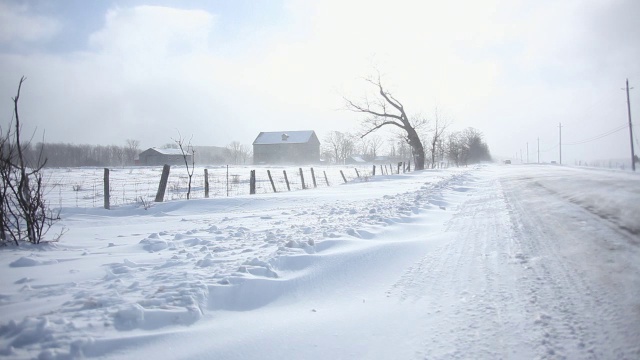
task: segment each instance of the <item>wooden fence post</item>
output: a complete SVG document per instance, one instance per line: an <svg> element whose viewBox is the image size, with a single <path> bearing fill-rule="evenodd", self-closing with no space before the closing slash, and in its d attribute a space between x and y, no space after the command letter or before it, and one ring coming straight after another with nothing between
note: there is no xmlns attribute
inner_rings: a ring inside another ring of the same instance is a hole
<svg viewBox="0 0 640 360"><path fill-rule="evenodd" d="M411 170L411 162L412 161L408 160L407 171L410 172Z"/></svg>
<svg viewBox="0 0 640 360"><path fill-rule="evenodd" d="M104 168L104 208L106 209L110 209L110 196L109 189L110 191L109 176L109 170L108 168Z"/></svg>
<svg viewBox="0 0 640 360"><path fill-rule="evenodd" d="M301 176L302 189L306 189L304 178L303 172L302 168L299 168L300 178Z"/></svg>
<svg viewBox="0 0 640 360"><path fill-rule="evenodd" d="M406 173L406 167L405 162L402 162L402 165L403 173Z"/></svg>
<svg viewBox="0 0 640 360"><path fill-rule="evenodd" d="M323 171L325 179L327 186L330 186L327 175L326 176L326 171Z"/></svg>
<svg viewBox="0 0 640 360"><path fill-rule="evenodd" d="M345 176L342 169L341 171L340 169L340 172L345 183L347 183L346 177Z"/></svg>
<svg viewBox="0 0 640 360"><path fill-rule="evenodd" d="M268 171L267 169L267 173L272 187L274 193L278 192L276 190L276 188L274 182L272 178L272 176L269 169Z"/></svg>
<svg viewBox="0 0 640 360"><path fill-rule="evenodd" d="M205 179L204 180L205 194L205 198L209 198L209 185L208 170L206 169L204 169L204 175Z"/></svg>
<svg viewBox="0 0 640 360"><path fill-rule="evenodd" d="M227 164L226 169L226 195L228 198L229 194L229 167Z"/></svg>
<svg viewBox="0 0 640 360"><path fill-rule="evenodd" d="M360 179L360 176L357 168L354 168L358 179L359 177Z"/></svg>
<svg viewBox="0 0 640 360"><path fill-rule="evenodd" d="M373 165L373 168L372 173L373 175L371 176L375 176L376 174L376 165Z"/></svg>
<svg viewBox="0 0 640 360"><path fill-rule="evenodd" d="M313 184L314 188L317 188L316 177L315 178L315 173L313 168L311 168L311 172Z"/></svg>
<svg viewBox="0 0 640 360"><path fill-rule="evenodd" d="M163 166L163 170L162 174L155 200L155 202L163 202L164 200L164 196L167 185L169 175L170 171L170 165L166 164Z"/></svg>
<svg viewBox="0 0 640 360"><path fill-rule="evenodd" d="M252 195L256 193L256 185L255 170L251 170L250 173L250 194Z"/></svg>
<svg viewBox="0 0 640 360"><path fill-rule="evenodd" d="M398 162L397 169L397 174L400 174L400 169L402 165L402 162Z"/></svg>
<svg viewBox="0 0 640 360"><path fill-rule="evenodd" d="M288 191L291 191L290 186L290 185L287 175L286 170L283 170L283 172Z"/></svg>

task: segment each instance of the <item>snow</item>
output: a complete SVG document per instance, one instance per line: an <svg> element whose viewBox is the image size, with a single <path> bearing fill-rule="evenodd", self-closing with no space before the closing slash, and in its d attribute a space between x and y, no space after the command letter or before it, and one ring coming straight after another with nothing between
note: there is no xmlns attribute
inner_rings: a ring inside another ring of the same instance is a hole
<svg viewBox="0 0 640 360"><path fill-rule="evenodd" d="M148 210L132 204L110 209L65 207L56 230L69 229L58 242L0 249L0 356L11 359L133 358L284 358L324 359L331 358L409 359L494 358L640 358L640 178L637 174L557 166L482 166L372 177L337 186L273 194L173 201L153 205Z"/></svg>

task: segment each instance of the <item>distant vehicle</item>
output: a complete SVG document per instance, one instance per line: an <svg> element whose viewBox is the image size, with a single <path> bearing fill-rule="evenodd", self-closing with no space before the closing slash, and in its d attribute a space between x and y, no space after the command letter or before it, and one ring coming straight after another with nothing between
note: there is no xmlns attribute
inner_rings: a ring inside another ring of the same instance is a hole
<svg viewBox="0 0 640 360"><path fill-rule="evenodd" d="M551 164L557 164L557 162L555 161L551 161Z"/></svg>
<svg viewBox="0 0 640 360"><path fill-rule="evenodd" d="M504 164L511 164L511 160L504 160Z"/></svg>

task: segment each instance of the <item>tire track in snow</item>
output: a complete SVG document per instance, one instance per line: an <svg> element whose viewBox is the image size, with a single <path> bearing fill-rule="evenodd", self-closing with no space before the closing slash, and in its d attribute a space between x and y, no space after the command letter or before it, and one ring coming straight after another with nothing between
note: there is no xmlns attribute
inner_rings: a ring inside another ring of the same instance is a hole
<svg viewBox="0 0 640 360"><path fill-rule="evenodd" d="M520 294L514 290L518 280L517 273L521 266L516 256L520 251L516 242L509 241L512 233L507 211L499 185L495 180L476 180L471 183L471 190L467 194L467 199L458 206L456 215L449 221L444 235L449 239L446 244L428 254L405 274L387 294L400 296L400 300L423 304L425 311L421 316L424 324L424 348L416 352L416 358L479 358L530 357L531 353L524 351L531 346L523 346L521 338L511 335L524 332L521 315L522 300Z"/></svg>
<svg viewBox="0 0 640 360"><path fill-rule="evenodd" d="M507 196L508 204L512 210L512 220L516 226L516 239L520 239L526 255L525 259L529 258L527 269L531 274L522 284L532 295L526 310L535 317L534 325L543 335L540 347L543 351L542 358L578 358L587 359L610 358L638 358L640 354L638 346L640 338L637 324L633 330L623 322L625 305L617 303L616 295L598 285L580 266L585 260L592 261L594 266L603 260L602 255L597 253L593 259L582 258L590 254L583 249L577 250L582 246L593 246L601 241L600 236L616 239L628 236L613 229L608 222L566 199L562 200L555 193L536 186L528 188L511 180L507 180L508 187ZM591 225L589 229L580 226L587 222ZM574 254L578 251L584 251L580 256Z"/></svg>
<svg viewBox="0 0 640 360"><path fill-rule="evenodd" d="M585 265L576 266L582 260L576 247L598 241L598 236L616 239L626 235L615 232L598 218L572 204L549 193L543 193L500 178L494 174L480 177L473 182L467 199L459 205L443 236L448 239L445 244L425 255L423 259L407 270L403 277L388 291L388 296L395 296L399 301L422 305L423 311L416 315L424 325L423 330L424 346L414 354L416 358L438 359L489 358L593 359L602 358L639 358L640 331L634 321L638 316L632 305L621 303L620 294L602 288ZM585 216L590 227L581 226ZM604 264L616 259L598 260ZM625 320L625 314L633 316Z"/></svg>

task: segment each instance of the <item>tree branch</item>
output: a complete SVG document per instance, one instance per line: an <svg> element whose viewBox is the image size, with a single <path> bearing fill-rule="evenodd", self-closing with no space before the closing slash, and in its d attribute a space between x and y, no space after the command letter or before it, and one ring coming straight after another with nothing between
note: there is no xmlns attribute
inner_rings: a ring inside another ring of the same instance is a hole
<svg viewBox="0 0 640 360"><path fill-rule="evenodd" d="M385 118L393 118L398 120L402 122L403 118L397 115L387 113L384 104L379 105L383 108L383 112L378 112L370 109L369 103L366 107L359 106L351 101L351 100L344 98L348 106L348 110L355 112L367 113L378 117Z"/></svg>
<svg viewBox="0 0 640 360"><path fill-rule="evenodd" d="M389 125L394 125L401 128L401 129L406 130L404 126L394 121L386 121L375 126L371 129L364 133L360 138L363 138L369 134L379 129L384 126Z"/></svg>

